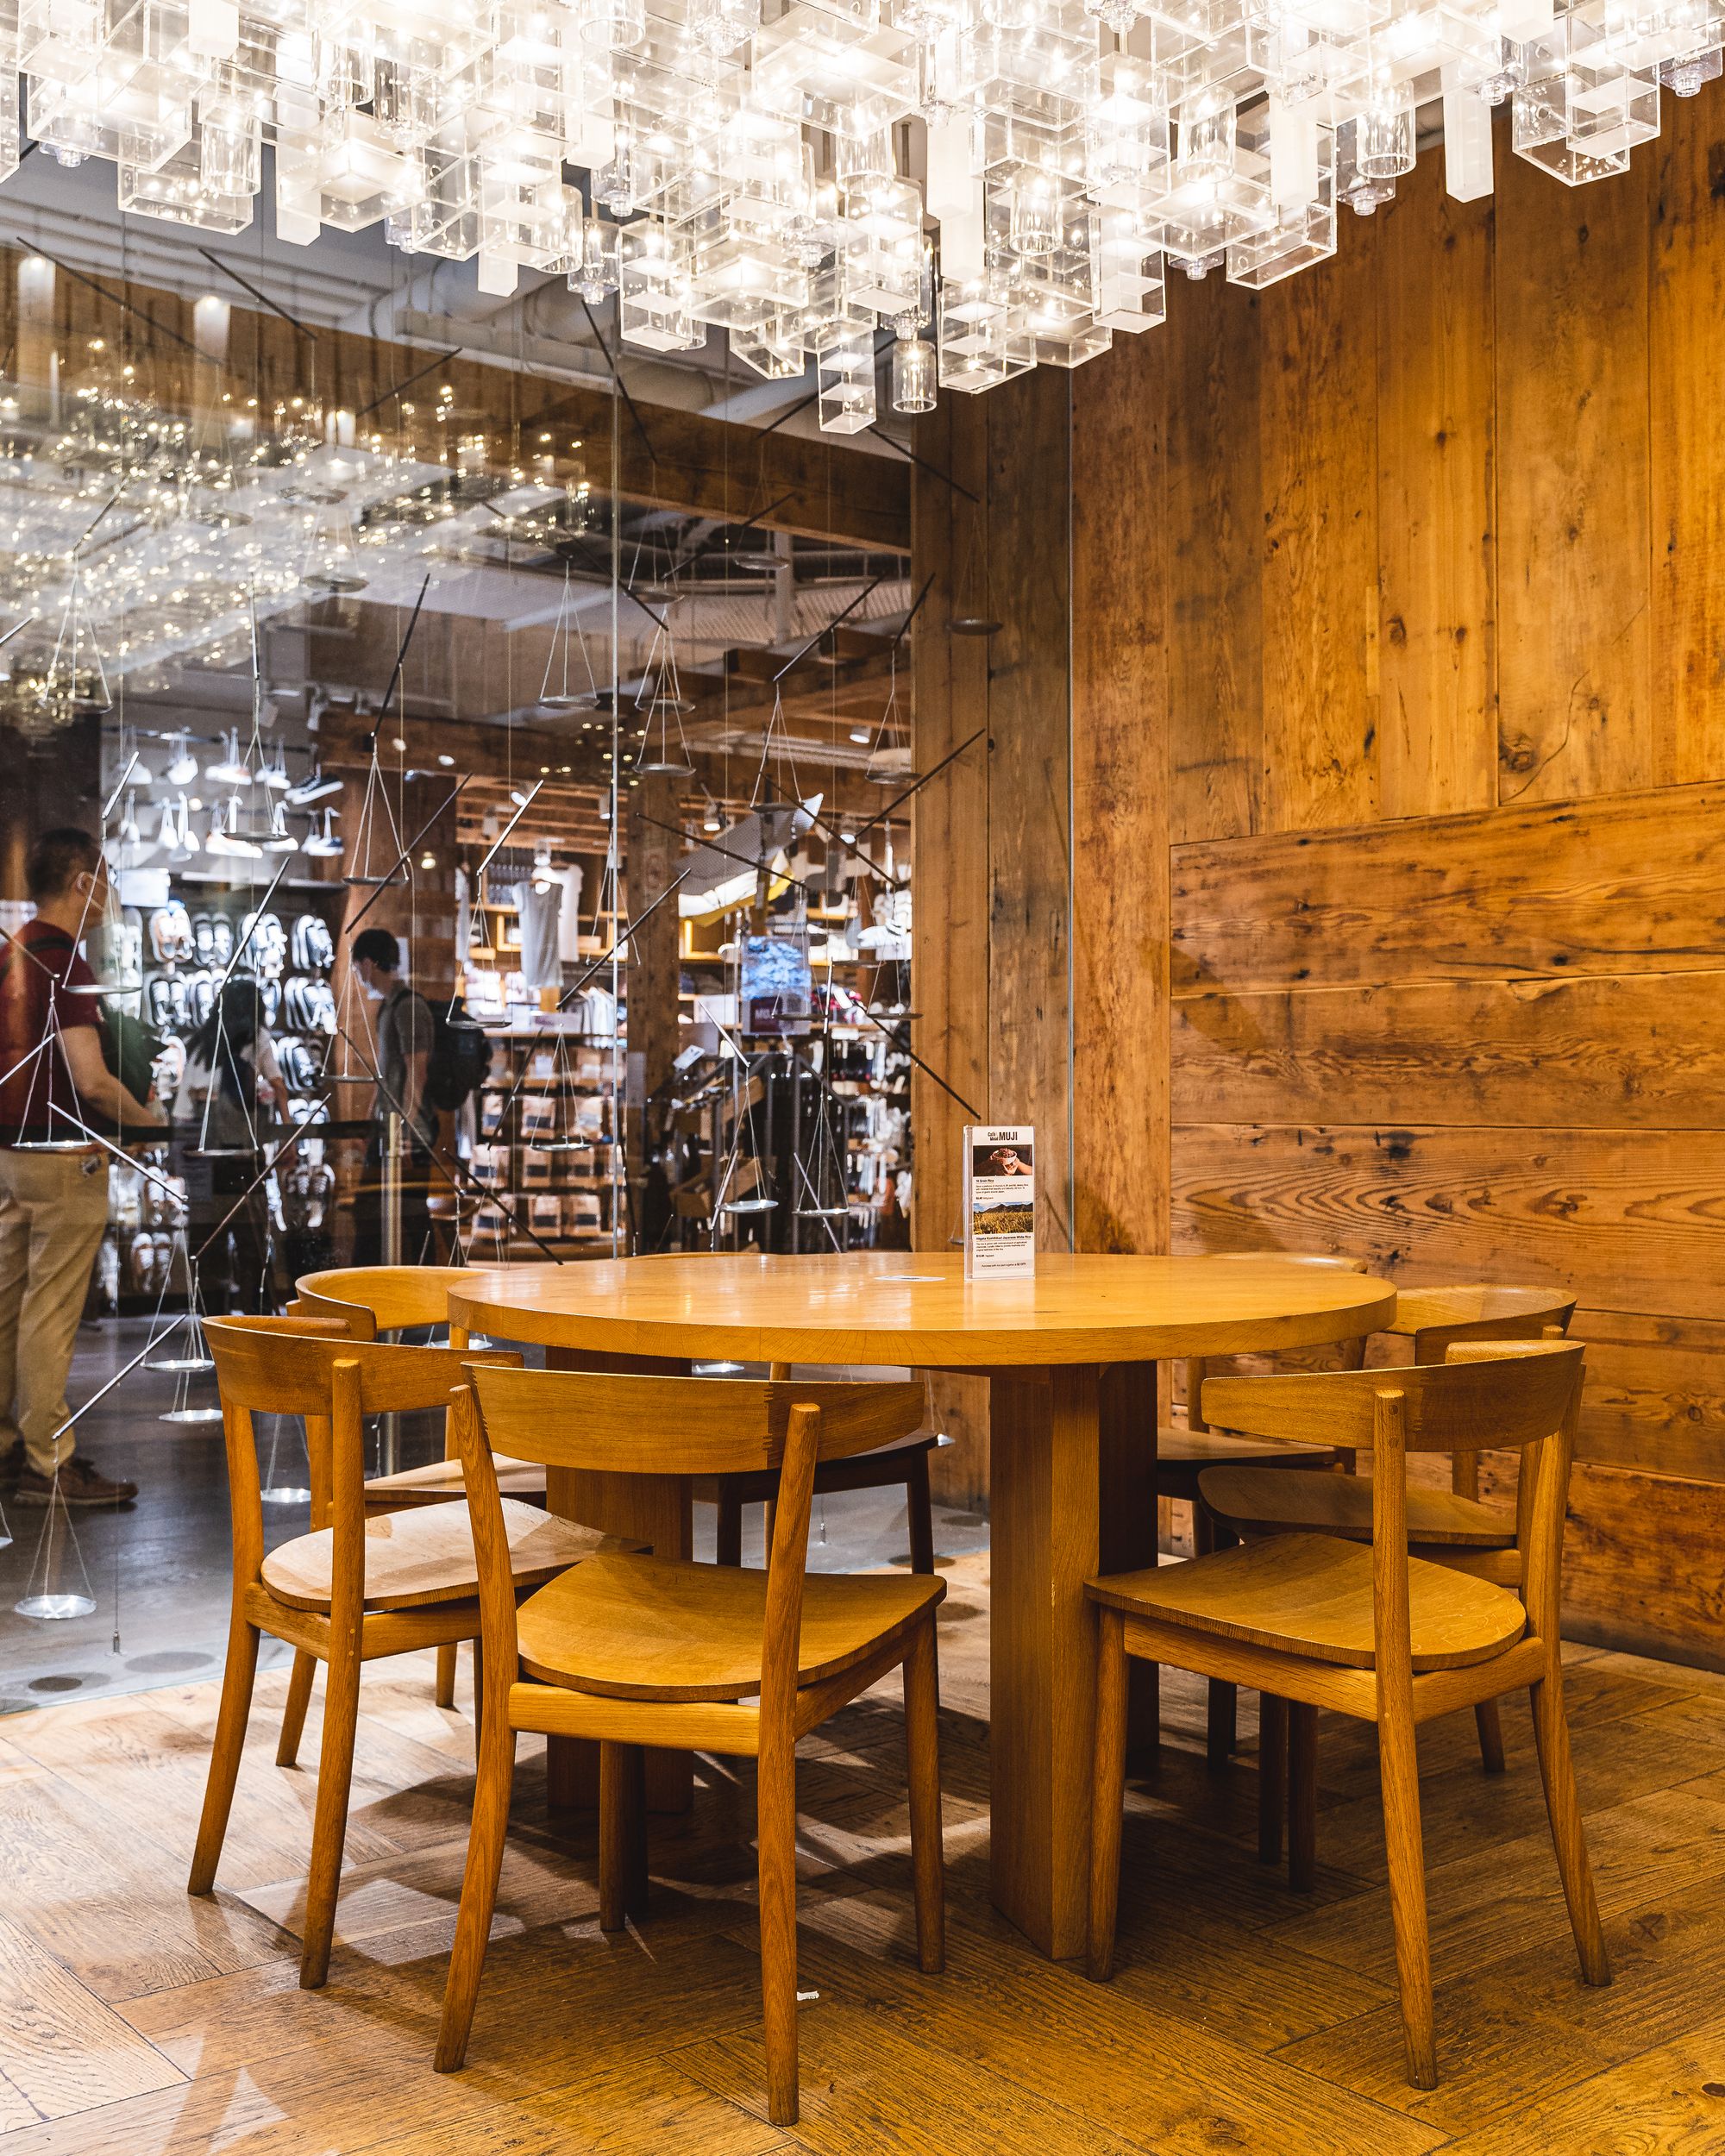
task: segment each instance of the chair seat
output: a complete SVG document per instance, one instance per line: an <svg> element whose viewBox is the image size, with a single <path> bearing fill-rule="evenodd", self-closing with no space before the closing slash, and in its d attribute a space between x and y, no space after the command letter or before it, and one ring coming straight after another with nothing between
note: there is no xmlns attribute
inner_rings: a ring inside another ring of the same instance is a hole
<svg viewBox="0 0 1725 2156"><path fill-rule="evenodd" d="M1086 1590L1095 1601L1148 1620L1349 1667L1375 1667L1371 1550L1333 1536L1290 1533L1182 1563L1092 1580ZM1526 1630L1526 1614L1520 1599L1500 1586L1447 1567L1410 1557L1408 1563L1410 1633L1415 1670L1455 1668L1490 1659L1515 1643Z"/></svg>
<svg viewBox="0 0 1725 2156"><path fill-rule="evenodd" d="M1157 1438L1157 1486L1159 1496L1197 1504L1201 1473L1218 1466L1259 1467L1281 1472L1289 1470L1327 1470L1336 1467L1340 1455L1333 1449L1285 1444L1275 1439L1246 1438L1177 1426L1159 1429Z"/></svg>
<svg viewBox="0 0 1725 2156"><path fill-rule="evenodd" d="M559 1577L524 1602L517 1614L519 1656L523 1673L565 1689L618 1698L662 1701L736 1701L759 1692L768 1573L646 1557L602 1556ZM936 1576L896 1574L806 1577L798 1680L802 1686L837 1676L911 1628L930 1606L944 1596L945 1583Z"/></svg>
<svg viewBox="0 0 1725 2156"><path fill-rule="evenodd" d="M1203 1473L1200 1487L1204 1504L1215 1517L1242 1536L1311 1530L1369 1542L1372 1532L1372 1496L1370 1479L1336 1476L1296 1477L1254 1467L1215 1467ZM1407 1532L1410 1545L1500 1550L1515 1546L1515 1526L1514 1516L1449 1491L1410 1487L1406 1493Z"/></svg>
<svg viewBox="0 0 1725 2156"><path fill-rule="evenodd" d="M363 1491L367 1505L388 1503L401 1507L443 1502L465 1495L464 1472L460 1460L448 1459L366 1482ZM501 1496L543 1501L546 1489L545 1470L541 1464L494 1454L492 1461Z"/></svg>
<svg viewBox="0 0 1725 2156"><path fill-rule="evenodd" d="M938 1442L935 1433L919 1433L869 1451L819 1463L815 1470L813 1489L816 1494L888 1487L906 1482L917 1460L926 1456ZM727 1498L737 1502L773 1502L777 1495L779 1471L775 1468L693 1477L691 1492L696 1501L718 1503Z"/></svg>
<svg viewBox="0 0 1725 2156"><path fill-rule="evenodd" d="M437 1504L375 1516L365 1521L365 1587L367 1608L399 1609L474 1598L479 1590L469 1510L465 1505ZM598 1531L560 1519L518 1501L505 1500L502 1511L517 1587L538 1585L616 1543ZM331 1602L332 1531L326 1529L284 1544L265 1558L261 1569L262 1583L277 1600L294 1608L327 1611Z"/></svg>
<svg viewBox="0 0 1725 2156"><path fill-rule="evenodd" d="M1334 1449L1287 1444L1276 1439L1240 1438L1208 1431L1194 1432L1178 1425L1157 1431L1157 1468L1182 1468L1199 1470L1217 1465L1257 1465L1270 1468L1329 1468L1339 1457Z"/></svg>

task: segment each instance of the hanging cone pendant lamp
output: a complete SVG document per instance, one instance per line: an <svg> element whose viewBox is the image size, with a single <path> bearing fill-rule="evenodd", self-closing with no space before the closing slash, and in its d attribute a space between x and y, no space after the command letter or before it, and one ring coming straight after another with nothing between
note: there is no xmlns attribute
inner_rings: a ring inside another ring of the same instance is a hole
<svg viewBox="0 0 1725 2156"><path fill-rule="evenodd" d="M566 562L562 595L550 644L539 701L542 707L552 710L594 709L601 700L586 642L574 605L571 570Z"/></svg>

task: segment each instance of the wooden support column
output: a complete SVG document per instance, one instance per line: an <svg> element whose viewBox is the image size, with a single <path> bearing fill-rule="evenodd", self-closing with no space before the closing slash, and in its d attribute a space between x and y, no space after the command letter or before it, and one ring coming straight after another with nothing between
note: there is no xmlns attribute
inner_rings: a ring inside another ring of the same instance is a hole
<svg viewBox="0 0 1725 2156"><path fill-rule="evenodd" d="M1168 670L1164 605L1167 539L1164 435L1166 367L1151 336L1122 338L1107 358L1074 376L1072 448L1073 636L1072 641L1074 1242L1079 1250L1155 1254L1168 1249Z"/></svg>
<svg viewBox="0 0 1725 2156"><path fill-rule="evenodd" d="M649 1128L644 1106L668 1076L679 1048L680 919L674 897L630 936L626 976L628 1058L627 1083L628 1126L626 1155L637 1248L648 1150L656 1134ZM627 793L624 871L629 915L633 918L663 895L675 872L674 861L680 849L674 830L680 824L681 783L675 777L644 774Z"/></svg>
<svg viewBox="0 0 1725 2156"><path fill-rule="evenodd" d="M919 1070L911 1081L916 1151L913 1231L916 1248L946 1250L961 1228L960 1131L967 1122L993 1119L1035 1125L1040 1232L1048 1247L1071 1248L1070 1072L1070 412L1068 377L1047 367L979 398L949 396L919 428L912 523L913 582L933 578L913 631L916 771L927 773L979 730L981 737L914 798L913 1048L951 1091ZM941 1425L958 1442L934 1457L932 1487L949 1503L975 1504L988 1493L988 1393L977 1380L937 1380ZM955 632L955 617L999 620L992 637Z"/></svg>

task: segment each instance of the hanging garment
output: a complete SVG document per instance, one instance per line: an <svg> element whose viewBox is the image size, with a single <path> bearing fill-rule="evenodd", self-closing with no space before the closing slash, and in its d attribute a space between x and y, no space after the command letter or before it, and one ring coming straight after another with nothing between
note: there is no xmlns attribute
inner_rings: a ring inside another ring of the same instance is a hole
<svg viewBox="0 0 1725 2156"><path fill-rule="evenodd" d="M572 864L561 872L562 894L559 924L558 948L560 959L565 963L577 962L580 958L580 905L584 872L579 864Z"/></svg>
<svg viewBox="0 0 1725 2156"><path fill-rule="evenodd" d="M530 990L561 986L561 962L559 952L559 923L563 893L561 882L554 881L545 890L536 889L530 881L524 881L511 887L511 898L519 914L521 939L520 969L525 987Z"/></svg>

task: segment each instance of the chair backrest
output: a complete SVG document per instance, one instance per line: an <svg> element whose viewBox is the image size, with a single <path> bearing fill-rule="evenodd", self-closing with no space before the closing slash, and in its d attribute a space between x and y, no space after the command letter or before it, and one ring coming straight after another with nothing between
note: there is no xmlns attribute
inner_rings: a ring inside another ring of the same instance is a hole
<svg viewBox="0 0 1725 2156"><path fill-rule="evenodd" d="M292 1319L224 1318L205 1320L223 1404L249 1412L327 1418L331 1413L333 1372L338 1362L352 1367L359 1413L365 1414L442 1409L466 1363L479 1361L519 1364L518 1353L357 1341L338 1328L342 1321L302 1315Z"/></svg>
<svg viewBox="0 0 1725 2156"><path fill-rule="evenodd" d="M1481 1344L1478 1356L1432 1366L1210 1380L1204 1386L1202 1408L1211 1427L1232 1433L1371 1452L1377 1444L1383 1401L1399 1400L1402 1451L1444 1453L1518 1448L1549 1437L1562 1424L1579 1382L1583 1357L1581 1345L1543 1341L1527 1344L1535 1351L1515 1355L1492 1354L1490 1343Z"/></svg>
<svg viewBox="0 0 1725 2156"><path fill-rule="evenodd" d="M1452 1344L1465 1341L1540 1340L1553 1327L1566 1333L1575 1306L1576 1297L1554 1288L1505 1287L1483 1284L1404 1289L1398 1293L1394 1317L1381 1328L1386 1334L1412 1339L1415 1364L1443 1363Z"/></svg>
<svg viewBox="0 0 1725 2156"><path fill-rule="evenodd" d="M343 1318L353 1338L370 1341L381 1333L403 1329L448 1325L448 1295L451 1288L476 1277L472 1268L401 1266L336 1269L302 1276L296 1284L299 1308L304 1314ZM466 1328L450 1326L451 1345L466 1344Z"/></svg>
<svg viewBox="0 0 1725 2156"><path fill-rule="evenodd" d="M1205 1388L1205 1407L1221 1429L1310 1444L1340 1445L1372 1453L1374 1608L1379 1682L1409 1680L1405 1454L1409 1451L1459 1453L1515 1448L1521 1455L1515 1532L1521 1562L1521 1597L1535 1635L1555 1643L1560 1630L1562 1541L1584 1376L1583 1347L1557 1338L1523 1342L1470 1341L1453 1345L1445 1363L1354 1373L1215 1381Z"/></svg>
<svg viewBox="0 0 1725 2156"><path fill-rule="evenodd" d="M519 1363L518 1353L357 1342L347 1336L342 1319L240 1317L205 1319L204 1331L215 1363L223 1409L229 1476L236 1591L256 1578L263 1557L263 1531L253 1417L259 1413L298 1416L304 1420L314 1528L333 1524L338 1541L337 1565L348 1557L361 1567L364 1506L364 1417L367 1414L445 1408L466 1368L478 1361Z"/></svg>
<svg viewBox="0 0 1725 2156"><path fill-rule="evenodd" d="M550 1466L598 1471L695 1475L782 1467L793 1405L806 1404L819 1413L819 1459L845 1457L895 1441L921 1426L926 1404L920 1382L856 1382L678 1377L475 1366L473 1376L488 1442L494 1450Z"/></svg>
<svg viewBox="0 0 1725 2156"><path fill-rule="evenodd" d="M762 1743L793 1745L801 1614L814 1470L819 1460L853 1455L909 1435L921 1426L925 1401L921 1382L847 1383L679 1378L584 1372L511 1370L470 1362L467 1375L475 1413L451 1417L472 1507L487 1664L493 1683L511 1681L517 1667L513 1596L509 1590L508 1556L492 1457L492 1449L554 1467L587 1470L704 1474L775 1468L780 1471L763 1625L761 1702Z"/></svg>
<svg viewBox="0 0 1725 2156"><path fill-rule="evenodd" d="M1451 1345L1462 1341L1536 1341L1567 1331L1576 1299L1555 1289L1465 1284L1400 1290L1392 1318L1378 1329L1384 1336L1410 1339L1414 1364L1443 1363ZM1275 1359L1278 1369L1339 1365L1335 1349L1279 1353ZM1477 1495L1477 1463L1469 1452L1458 1451L1452 1481L1458 1494ZM1367 1343L1363 1339L1344 1344L1339 1366L1358 1369L1364 1366ZM1208 1371L1189 1373L1189 1395L1196 1395ZM1364 1261L1332 1261L1363 1273ZM1201 1412L1192 1426L1202 1427Z"/></svg>

